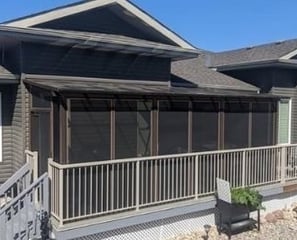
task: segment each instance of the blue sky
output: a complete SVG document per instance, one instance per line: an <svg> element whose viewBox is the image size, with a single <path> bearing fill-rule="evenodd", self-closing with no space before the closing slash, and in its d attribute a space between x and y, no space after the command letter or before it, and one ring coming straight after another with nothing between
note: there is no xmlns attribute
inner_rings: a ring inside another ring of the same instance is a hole
<svg viewBox="0 0 297 240"><path fill-rule="evenodd" d="M131 0L136 4L196 46L205 49L215 51L220 51L259 44L274 41L297 38L297 20L296 16L297 0ZM0 9L0 22L23 16L66 4L77 2L74 0L2 0L2 5Z"/></svg>

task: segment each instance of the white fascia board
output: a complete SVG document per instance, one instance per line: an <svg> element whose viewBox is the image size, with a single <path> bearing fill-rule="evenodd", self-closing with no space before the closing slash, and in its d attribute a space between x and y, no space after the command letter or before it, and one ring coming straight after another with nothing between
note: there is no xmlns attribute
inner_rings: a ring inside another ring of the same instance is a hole
<svg viewBox="0 0 297 240"><path fill-rule="evenodd" d="M77 5L67 7L50 11L43 14L38 15L10 22L5 24L7 26L24 28L50 21L60 18L86 11L92 9L110 4L117 2L117 0L100 0L98 1L87 1L84 3Z"/></svg>
<svg viewBox="0 0 297 240"><path fill-rule="evenodd" d="M137 7L130 3L129 1L125 0L117 0L118 4L119 4L137 17L143 21L174 42L179 45L179 46L184 48L196 50L196 48L192 46L192 45L188 43L176 34L163 25L153 18L146 13L141 10Z"/></svg>
<svg viewBox="0 0 297 240"><path fill-rule="evenodd" d="M282 60L288 60L297 55L297 49L285 55L280 58Z"/></svg>

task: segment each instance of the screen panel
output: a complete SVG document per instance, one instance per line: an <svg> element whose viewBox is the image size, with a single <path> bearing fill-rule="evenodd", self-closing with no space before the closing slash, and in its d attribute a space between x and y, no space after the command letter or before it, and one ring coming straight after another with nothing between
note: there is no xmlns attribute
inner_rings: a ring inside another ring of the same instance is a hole
<svg viewBox="0 0 297 240"><path fill-rule="evenodd" d="M152 104L148 101L117 101L115 109L116 110L115 121L115 158L123 158L147 156L150 155L151 121L151 108Z"/></svg>
<svg viewBox="0 0 297 240"><path fill-rule="evenodd" d="M249 103L239 102L225 102L224 135L224 148L226 149L243 148L248 147L249 127Z"/></svg>
<svg viewBox="0 0 297 240"><path fill-rule="evenodd" d="M188 102L159 101L159 106L158 139L159 140L158 149L160 155L168 154L183 153L188 152L188 110L189 106Z"/></svg>
<svg viewBox="0 0 297 240"><path fill-rule="evenodd" d="M219 132L218 134L219 129L218 124L219 124L218 120L219 116L219 104L216 102L193 102L193 106L192 137L192 152L218 150L218 140Z"/></svg>
<svg viewBox="0 0 297 240"><path fill-rule="evenodd" d="M110 144L111 142L110 101L104 100L71 100L71 107L70 126L71 130L70 141L70 148L69 161L73 163L78 162L99 161L103 160L107 160L111 158L111 148Z"/></svg>

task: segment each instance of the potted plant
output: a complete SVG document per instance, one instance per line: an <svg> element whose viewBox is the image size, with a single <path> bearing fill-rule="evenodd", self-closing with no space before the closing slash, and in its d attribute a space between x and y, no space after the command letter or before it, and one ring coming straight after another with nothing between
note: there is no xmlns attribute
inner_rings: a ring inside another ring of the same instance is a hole
<svg viewBox="0 0 297 240"><path fill-rule="evenodd" d="M245 206L246 207L251 211L257 210L264 209L262 202L263 197L257 190L249 188L250 187L247 187L243 188L237 188L231 189L231 193L232 203L233 203Z"/></svg>

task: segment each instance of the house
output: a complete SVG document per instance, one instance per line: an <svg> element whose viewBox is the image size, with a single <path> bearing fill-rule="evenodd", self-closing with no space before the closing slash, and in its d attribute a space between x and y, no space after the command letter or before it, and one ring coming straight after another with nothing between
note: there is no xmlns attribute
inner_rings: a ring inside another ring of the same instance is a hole
<svg viewBox="0 0 297 240"><path fill-rule="evenodd" d="M191 221L213 221L214 193L216 175L230 180L233 186L253 186L278 184L297 178L297 173L280 171L290 164L293 168L295 145L277 146L277 107L280 97L269 93L260 93L260 88L207 68L203 63L208 54L196 48L129 1L123 0L95 0L78 3L0 24L1 67L0 74L1 109L2 127L0 175L2 183L24 164L25 150L38 151L38 175L48 172L50 181L50 194L35 199L41 200L50 196L50 210L52 227L57 239L87 239L91 237L98 239L156 239L168 237L180 229L181 224L187 224L184 230L192 229ZM283 186L278 185L266 195L283 194Z"/></svg>
<svg viewBox="0 0 297 240"><path fill-rule="evenodd" d="M262 93L269 93L283 97L279 104L279 110L281 113L278 122L279 133L278 136L278 143L295 143L297 140L297 131L296 126L297 122L296 113L297 115L296 88L297 73L296 68L297 64L296 60L297 50L297 42L296 38L291 40L281 41L255 46L223 52L209 54L208 63L209 66L216 69L217 71L244 81L260 88Z"/></svg>

